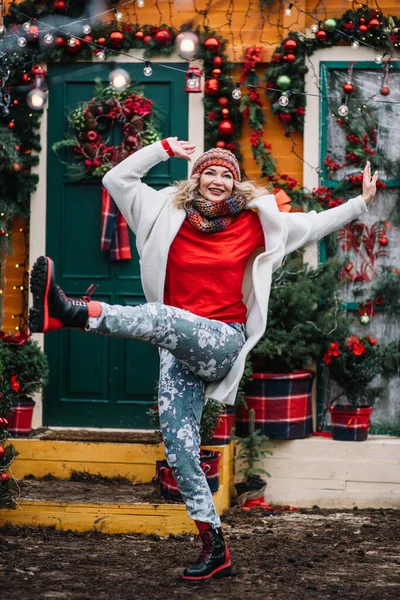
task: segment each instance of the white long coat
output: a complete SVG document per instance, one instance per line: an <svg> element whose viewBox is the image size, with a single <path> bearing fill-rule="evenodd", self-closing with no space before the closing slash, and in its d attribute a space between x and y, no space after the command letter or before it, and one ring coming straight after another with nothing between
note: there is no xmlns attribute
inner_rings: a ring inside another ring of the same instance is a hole
<svg viewBox="0 0 400 600"><path fill-rule="evenodd" d="M274 195L266 195L251 201L247 206L258 212L265 239L265 248L253 253L248 262L243 281L243 299L247 307L246 342L231 369L225 378L207 385L205 396L230 405L234 404L238 386L243 373L246 357L265 332L272 274L282 263L284 256L297 249L320 239L362 215L368 209L361 195L342 205L319 213L313 211L306 213L284 213L279 211ZM153 167L169 157L160 142L155 142L127 158L107 173L103 179L104 184L136 236L136 243L140 259L142 284L147 302L163 301L165 276L169 249L185 218L185 211L176 207L173 202L174 188L170 187L158 191L141 182L141 178Z"/></svg>

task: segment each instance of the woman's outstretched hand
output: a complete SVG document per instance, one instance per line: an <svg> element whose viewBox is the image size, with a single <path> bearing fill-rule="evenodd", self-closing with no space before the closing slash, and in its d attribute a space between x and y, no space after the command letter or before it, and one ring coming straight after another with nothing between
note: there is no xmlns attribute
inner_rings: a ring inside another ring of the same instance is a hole
<svg viewBox="0 0 400 600"><path fill-rule="evenodd" d="M365 202L368 206L373 201L376 193L376 184L378 177L378 172L376 171L371 179L371 165L368 160L364 169L363 174L362 195Z"/></svg>
<svg viewBox="0 0 400 600"><path fill-rule="evenodd" d="M188 141L177 140L179 139L176 137L168 137L167 140L171 148L174 153L174 157L183 158L191 162L191 154L195 153L196 146Z"/></svg>

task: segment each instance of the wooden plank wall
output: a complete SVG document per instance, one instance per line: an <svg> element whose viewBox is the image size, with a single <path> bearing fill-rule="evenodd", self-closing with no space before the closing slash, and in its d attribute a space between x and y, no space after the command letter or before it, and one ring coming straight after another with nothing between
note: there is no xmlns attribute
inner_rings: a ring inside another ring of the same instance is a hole
<svg viewBox="0 0 400 600"><path fill-rule="evenodd" d="M233 5L227 0L214 0L206 18L201 12L211 3L206 0L174 0L170 11L168 2L162 0L156 5L154 0L146 0L145 8L132 10L122 9L126 21L142 24L172 24L176 27L188 22L201 26L205 25L219 30L222 35L229 40L229 59L237 63L234 73L235 79L240 76L244 48L255 43L262 43L265 50L264 60L267 62L272 54L275 46L280 40L280 31L276 25L280 22L287 31L303 29L315 20L293 10L290 17L284 17L280 1L274 3L270 20L265 20L260 12L258 2L253 0L237 0ZM302 182L302 136L298 134L293 136L293 141L285 137L283 124L270 113L268 100L262 95L265 102L265 114L266 118L265 135L266 141L272 144L272 152L277 161L278 170ZM3 266L3 295L2 328L7 331L15 328L15 322L11 316L20 312L20 292L13 289L14 281L20 280L20 274L14 265L23 258L24 248L23 236L15 235L13 239L13 254ZM298 6L308 13L322 19L341 15L352 6L348 0L325 0L323 6L315 0L298 0ZM245 169L248 176L260 182L258 169L252 157L248 128L244 126L242 137L242 148ZM397 0L380 0L379 5L384 14L400 14L400 7ZM262 80L265 65L260 65L259 73ZM294 142L298 157L292 152ZM20 229L19 222L14 228ZM352 54L352 60L357 58Z"/></svg>

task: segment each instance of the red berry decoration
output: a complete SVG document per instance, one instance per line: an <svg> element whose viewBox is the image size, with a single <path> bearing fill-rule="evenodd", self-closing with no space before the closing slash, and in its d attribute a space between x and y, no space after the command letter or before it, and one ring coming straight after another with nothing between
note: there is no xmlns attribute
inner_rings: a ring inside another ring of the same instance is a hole
<svg viewBox="0 0 400 600"><path fill-rule="evenodd" d="M161 29L155 34L154 38L156 42L160 45L167 45L172 41L172 37L171 33L167 30L165 29Z"/></svg>
<svg viewBox="0 0 400 600"><path fill-rule="evenodd" d="M220 68L222 65L223 61L221 57L219 56L215 56L212 61L213 67L218 68Z"/></svg>
<svg viewBox="0 0 400 600"><path fill-rule="evenodd" d="M294 62L296 59L296 58L295 54L288 54L286 57L286 61L290 63Z"/></svg>
<svg viewBox="0 0 400 600"><path fill-rule="evenodd" d="M323 30L318 30L316 34L317 39L321 42L325 41L327 39L327 35L325 31Z"/></svg>
<svg viewBox="0 0 400 600"><path fill-rule="evenodd" d="M381 24L379 20L375 18L374 18L369 21L369 27L373 29L374 29L380 26Z"/></svg>
<svg viewBox="0 0 400 600"><path fill-rule="evenodd" d="M297 49L297 43L295 40L289 39L284 42L284 47L287 53L294 53Z"/></svg>
<svg viewBox="0 0 400 600"><path fill-rule="evenodd" d="M28 83L30 81L30 77L29 76L27 73L23 73L21 77L22 82L24 83Z"/></svg>
<svg viewBox="0 0 400 600"><path fill-rule="evenodd" d="M204 42L204 48L209 51L213 53L219 52L221 45L218 39L214 37L208 37Z"/></svg>
<svg viewBox="0 0 400 600"><path fill-rule="evenodd" d="M110 33L110 41L114 48L120 48L122 45L124 39L124 35L120 32L119 31L115 31Z"/></svg>
<svg viewBox="0 0 400 600"><path fill-rule="evenodd" d="M380 94L383 96L388 96L390 93L390 89L388 87L384 86L380 89Z"/></svg>
<svg viewBox="0 0 400 600"><path fill-rule="evenodd" d="M8 127L11 129L15 128L15 123L13 120L8 123Z"/></svg>
<svg viewBox="0 0 400 600"><path fill-rule="evenodd" d="M215 68L214 70L213 68L211 75L212 73L212 76L216 78L220 76L222 72L221 69L217 68Z"/></svg>
<svg viewBox="0 0 400 600"><path fill-rule="evenodd" d="M354 91L354 87L352 83L348 82L347 83L343 85L343 89L346 94L350 94Z"/></svg>
<svg viewBox="0 0 400 600"><path fill-rule="evenodd" d="M352 262L350 262L345 265L345 269L348 273L349 272L353 269L353 265L354 266Z"/></svg>
<svg viewBox="0 0 400 600"><path fill-rule="evenodd" d="M9 481L9 475L8 477L7 473L3 472L0 475L0 479L2 483L5 483Z"/></svg>
<svg viewBox="0 0 400 600"><path fill-rule="evenodd" d="M380 246L387 246L389 242L389 241L386 235L382 235L378 240Z"/></svg>
<svg viewBox="0 0 400 600"><path fill-rule="evenodd" d="M0 459L2 459L3 458L5 454L5 450L4 447L0 446Z"/></svg>
<svg viewBox="0 0 400 600"><path fill-rule="evenodd" d="M287 113L279 113L279 117L282 122L286 124L290 123L292 119L292 118L291 114Z"/></svg>
<svg viewBox="0 0 400 600"><path fill-rule="evenodd" d="M227 119L222 121L221 121L218 126L218 131L222 137L229 137L233 135L234 131L234 126L233 122Z"/></svg>
<svg viewBox="0 0 400 600"><path fill-rule="evenodd" d="M222 97L218 98L218 105L222 107L227 107L229 103L229 102L228 98L221 96Z"/></svg>
<svg viewBox="0 0 400 600"><path fill-rule="evenodd" d="M217 95L219 92L219 83L217 79L209 79L208 81L207 79L204 85L204 93L208 95Z"/></svg>
<svg viewBox="0 0 400 600"><path fill-rule="evenodd" d="M220 140L216 142L216 147L221 148L225 148L226 146L226 142L222 140Z"/></svg>

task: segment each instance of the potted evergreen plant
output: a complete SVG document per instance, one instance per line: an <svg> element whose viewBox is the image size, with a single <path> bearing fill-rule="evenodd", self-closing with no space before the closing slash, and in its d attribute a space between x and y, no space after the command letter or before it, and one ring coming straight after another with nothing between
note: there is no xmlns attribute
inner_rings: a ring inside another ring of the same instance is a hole
<svg viewBox="0 0 400 600"><path fill-rule="evenodd" d="M379 347L377 338L372 339L369 335L361 337L355 335L351 335L330 343L324 357L324 362L328 367L330 378L338 384L341 390L338 397L344 399L344 404L334 403L329 406L331 417L333 439L348 441L363 441L367 439L373 402L382 389L381 387L372 387L371 383L374 378L382 374L383 370L385 350Z"/></svg>
<svg viewBox="0 0 400 600"><path fill-rule="evenodd" d="M0 332L0 361L4 366L4 377L10 382L13 392L13 399L9 422L8 431L15 435L27 435L31 430L31 423L33 410L35 403L30 395L40 391L46 382L48 375L48 362L46 356L36 341L32 340L30 335L23 331L10 335Z"/></svg>
<svg viewBox="0 0 400 600"><path fill-rule="evenodd" d="M303 264L301 255L297 254L288 258L286 265L274 275L268 311L268 320L266 332L252 352L249 365L252 371L245 386L244 401L236 409L236 435L246 437L249 432L249 410L254 407L256 427L271 438L280 439L290 439L303 438L313 432L311 391L315 373L311 368L315 361L321 361L328 343L347 331L347 321L337 297L340 284L341 265L337 259L328 259L325 263L314 269Z"/></svg>

